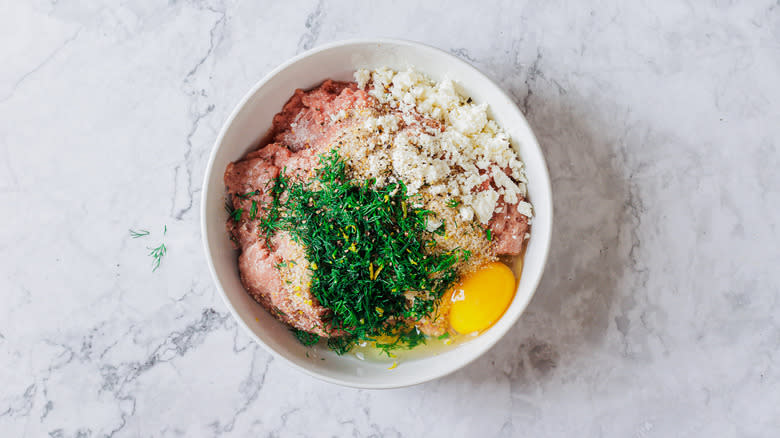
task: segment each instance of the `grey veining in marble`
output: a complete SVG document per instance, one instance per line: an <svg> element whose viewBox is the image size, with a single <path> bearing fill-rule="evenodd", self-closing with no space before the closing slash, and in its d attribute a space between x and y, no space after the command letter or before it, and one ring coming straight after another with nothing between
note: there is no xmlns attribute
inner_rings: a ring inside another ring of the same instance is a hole
<svg viewBox="0 0 780 438"><path fill-rule="evenodd" d="M776 1L621 2L353 2L158 1L94 2L33 0L4 2L0 31L0 411L0 435L12 437L335 436L579 436L612 437L776 436L780 428L780 230L780 4ZM218 129L243 93L270 69L299 52L332 40L372 36L403 37L436 45L476 65L507 89L528 117L547 155L555 197L556 219L552 254L543 282L521 321L490 353L451 376L418 387L378 392L340 388L308 378L276 361L251 342L231 318L212 284L201 249L198 212L203 169ZM147 248L165 241L170 251L153 274ZM147 228L152 234L144 239L129 239L127 228Z"/></svg>

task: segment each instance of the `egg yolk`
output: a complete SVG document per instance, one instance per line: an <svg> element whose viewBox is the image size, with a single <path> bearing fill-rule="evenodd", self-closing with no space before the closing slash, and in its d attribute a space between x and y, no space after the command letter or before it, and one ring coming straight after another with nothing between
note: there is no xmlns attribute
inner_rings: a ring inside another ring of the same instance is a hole
<svg viewBox="0 0 780 438"><path fill-rule="evenodd" d="M449 315L449 321L452 328L462 334L469 333L486 329L496 322L503 314L508 307L515 293L515 278L509 267L499 262L493 262L485 265L469 275L453 288L451 292L452 304Z"/></svg>

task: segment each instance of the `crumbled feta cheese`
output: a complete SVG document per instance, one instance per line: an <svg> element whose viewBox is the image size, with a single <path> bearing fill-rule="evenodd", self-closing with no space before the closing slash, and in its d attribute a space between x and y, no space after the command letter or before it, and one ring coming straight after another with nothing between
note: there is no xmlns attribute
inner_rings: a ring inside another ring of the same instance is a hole
<svg viewBox="0 0 780 438"><path fill-rule="evenodd" d="M446 191L448 191L450 195L455 196L461 195L460 194L460 187L458 183L453 179L448 182L447 186Z"/></svg>
<svg viewBox="0 0 780 438"><path fill-rule="evenodd" d="M499 195L495 190L489 188L474 195L474 200L472 205L479 220L482 224L487 224L493 215L494 211Z"/></svg>
<svg viewBox="0 0 780 438"><path fill-rule="evenodd" d="M365 89L367 84L371 78L371 72L366 69L359 69L354 73L354 77L357 83L359 89Z"/></svg>
<svg viewBox="0 0 780 438"><path fill-rule="evenodd" d="M392 115L384 115L379 117L378 117L376 121L376 125L381 126L385 130L389 132L394 132L398 131L399 125L399 120L396 116Z"/></svg>
<svg viewBox="0 0 780 438"><path fill-rule="evenodd" d="M533 218L533 212L531 204L527 202L523 201L517 203L517 211L522 214L529 218Z"/></svg>
<svg viewBox="0 0 780 438"><path fill-rule="evenodd" d="M521 192L518 186L506 174L505 172L496 166L492 166L492 173L493 179L497 187L502 187L503 189L504 200L510 204L516 204L518 201L518 196Z"/></svg>
<svg viewBox="0 0 780 438"><path fill-rule="evenodd" d="M428 232L433 232L438 229L442 225L442 221L435 219L431 218L427 218L426 223L426 228Z"/></svg>
<svg viewBox="0 0 780 438"><path fill-rule="evenodd" d="M446 193L448 189L446 185L442 184L438 184L434 185L429 188L429 192L433 195L436 195Z"/></svg>
<svg viewBox="0 0 780 438"><path fill-rule="evenodd" d="M455 130L467 135L478 133L483 129L487 121L486 104L480 105L465 105L454 109L449 115L449 120Z"/></svg>
<svg viewBox="0 0 780 438"><path fill-rule="evenodd" d="M474 216L474 211L471 207L467 206L464 206L460 207L459 212L461 218L464 222L468 222L472 220Z"/></svg>
<svg viewBox="0 0 780 438"><path fill-rule="evenodd" d="M399 72L392 78L393 88L402 91L406 91L418 84L424 81L424 76L420 73L416 71L411 69L405 70L407 71Z"/></svg>
<svg viewBox="0 0 780 438"><path fill-rule="evenodd" d="M450 168L444 160L437 159L433 159L425 165L419 167L423 168L423 173L426 183L427 183L432 185L439 181L450 173Z"/></svg>
<svg viewBox="0 0 780 438"><path fill-rule="evenodd" d="M405 144L399 144L396 140L396 146L391 155L393 168L398 175L406 182L409 194L415 194L424 182L424 176L423 169L418 165L424 160L420 160L417 151L411 145Z"/></svg>
<svg viewBox="0 0 780 438"><path fill-rule="evenodd" d="M360 70L354 74L361 90L371 86L369 93L392 110L392 114L379 116L364 124L363 129L370 132L373 143L368 146L368 168L377 181L404 181L411 196L420 192L435 196L445 194L462 203L457 212L464 223L476 219L486 225L496 211L507 211L498 205L499 198L531 217L531 205L524 201L527 181L523 164L506 134L496 122L488 119L488 105L468 102L459 91L456 82L446 78L438 82L433 81L423 74L412 69L397 72L387 68L380 68L374 71ZM371 155L379 153L385 151L380 159L372 160Z"/></svg>

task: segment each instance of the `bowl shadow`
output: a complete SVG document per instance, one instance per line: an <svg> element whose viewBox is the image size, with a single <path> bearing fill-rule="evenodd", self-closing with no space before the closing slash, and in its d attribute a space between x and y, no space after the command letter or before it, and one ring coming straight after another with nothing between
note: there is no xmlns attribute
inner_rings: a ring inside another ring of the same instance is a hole
<svg viewBox="0 0 780 438"><path fill-rule="evenodd" d="M535 65L518 73L516 65L487 69L496 77L508 78L497 82L510 93L527 118L538 139L546 158L551 178L554 204L554 220L551 250L543 278L532 300L516 325L487 353L467 367L443 379L443 385L466 379L478 384L485 381L493 381L502 373L510 379L513 392L528 389L549 379L559 370L577 361L585 360L586 353L604 341L611 322L610 311L617 299L619 287L628 280L628 269L634 239L636 203L628 175L623 171L625 134L619 125L604 119L603 112L590 100L564 88L556 80L545 78Z"/></svg>

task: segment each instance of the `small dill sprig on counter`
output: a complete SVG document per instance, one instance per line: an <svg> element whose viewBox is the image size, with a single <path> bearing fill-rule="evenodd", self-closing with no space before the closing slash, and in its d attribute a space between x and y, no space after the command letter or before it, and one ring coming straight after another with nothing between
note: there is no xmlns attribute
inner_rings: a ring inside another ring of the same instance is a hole
<svg viewBox="0 0 780 438"><path fill-rule="evenodd" d="M163 258L167 253L167 247L163 241L161 244L156 247L147 247L147 249L151 251L147 254L153 258L152 266L153 266L152 272L156 271L160 266L161 262ZM149 236L150 232L147 230L135 230L131 229L129 230L131 238L135 239L137 238ZM167 236L167 225L164 225L163 232L163 237Z"/></svg>
<svg viewBox="0 0 780 438"><path fill-rule="evenodd" d="M153 248L147 248L151 250L149 254L153 259L153 267L152 272L156 271L159 267L161 263L162 258L166 255L167 251L167 246L163 243L157 247Z"/></svg>

